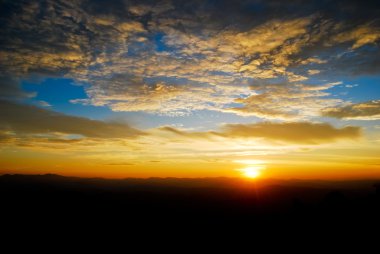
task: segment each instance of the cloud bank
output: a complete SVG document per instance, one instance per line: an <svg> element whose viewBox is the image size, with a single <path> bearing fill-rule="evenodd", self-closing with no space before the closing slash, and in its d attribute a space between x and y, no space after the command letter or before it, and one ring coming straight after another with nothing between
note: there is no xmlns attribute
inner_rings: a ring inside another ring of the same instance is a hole
<svg viewBox="0 0 380 254"><path fill-rule="evenodd" d="M80 117L70 116L60 113L30 105L25 105L3 100L0 103L0 130L4 133L15 133L21 136L24 135L45 135L58 133L65 134L75 134L91 138L133 138L144 134L144 132L133 128L125 124L115 123L111 123Z"/></svg>
<svg viewBox="0 0 380 254"><path fill-rule="evenodd" d="M2 1L0 24L0 72L3 96L24 97L33 96L20 90L20 81L34 77L62 77L71 78L79 83L86 83L87 98L73 98L72 102L107 106L115 111L140 111L158 114L179 115L205 109L242 115L252 115L267 119L299 119L317 117L321 108L343 105L342 101L332 97L325 84L338 81L325 79L332 75L368 75L379 74L380 59L379 42L380 38L379 9L374 1L329 1L323 4L319 1L310 1L306 4L299 1L240 1L236 2L226 1L115 1L105 4L101 1L89 1L46 0L42 1ZM257 86L260 82L268 85Z"/></svg>
<svg viewBox="0 0 380 254"><path fill-rule="evenodd" d="M160 130L173 133L177 135L192 138L210 138L214 137L235 138L256 138L274 141L280 141L288 143L301 144L319 144L333 142L340 139L355 139L361 137L361 131L359 127L349 126L341 128L336 128L329 124L325 123L295 122L285 122L281 123L267 122L260 122L262 123L244 124L228 124L223 126L220 131L210 132L191 132L183 131L170 127L164 127Z"/></svg>

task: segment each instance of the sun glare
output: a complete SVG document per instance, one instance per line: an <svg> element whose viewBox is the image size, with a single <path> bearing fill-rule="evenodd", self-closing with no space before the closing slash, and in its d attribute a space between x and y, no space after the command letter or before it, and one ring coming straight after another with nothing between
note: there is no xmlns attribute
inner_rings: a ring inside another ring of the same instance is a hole
<svg viewBox="0 0 380 254"><path fill-rule="evenodd" d="M261 166L252 166L248 167L241 169L241 171L245 177L250 178L256 178L260 176L261 172L260 171L264 168Z"/></svg>
<svg viewBox="0 0 380 254"><path fill-rule="evenodd" d="M238 169L244 177L252 179L260 177L263 170L266 169L265 162L266 161L258 160L235 160L235 162L241 164L245 164L246 167Z"/></svg>

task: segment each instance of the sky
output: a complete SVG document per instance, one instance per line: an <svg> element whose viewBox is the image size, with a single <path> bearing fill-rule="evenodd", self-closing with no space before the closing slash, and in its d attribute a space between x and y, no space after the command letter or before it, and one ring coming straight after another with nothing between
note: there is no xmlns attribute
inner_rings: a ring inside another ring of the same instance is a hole
<svg viewBox="0 0 380 254"><path fill-rule="evenodd" d="M343 1L321 0L316 1L244 0L239 1L191 0L186 1L72 0L0 0L0 173L42 174L49 173L74 176L116 178L135 177L236 177L294 179L351 179L380 178L380 7L377 1Z"/></svg>

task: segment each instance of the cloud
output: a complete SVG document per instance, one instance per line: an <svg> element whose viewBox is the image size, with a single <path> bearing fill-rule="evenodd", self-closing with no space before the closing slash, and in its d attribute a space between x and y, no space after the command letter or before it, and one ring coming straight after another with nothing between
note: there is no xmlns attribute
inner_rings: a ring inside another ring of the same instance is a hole
<svg viewBox="0 0 380 254"><path fill-rule="evenodd" d="M37 102L38 105L42 107L51 107L51 103L50 105L48 102L41 100Z"/></svg>
<svg viewBox="0 0 380 254"><path fill-rule="evenodd" d="M235 102L241 104L241 106L226 109L226 111L231 111L241 115L254 115L262 118L277 119L299 119L311 117L319 115L320 109L327 107L326 105L335 105L341 101L338 99L327 98L331 94L325 91L337 85L342 83L341 82L329 83L322 85L293 84L291 83L278 83L272 84L262 83L258 83L251 85L251 89L256 93L248 97L236 99Z"/></svg>
<svg viewBox="0 0 380 254"><path fill-rule="evenodd" d="M206 109L243 115L254 115L265 118L304 118L307 107L311 108L313 113L322 107L332 107L336 101L326 93L309 91L307 96L301 87L309 79L331 74L358 75L379 73L379 9L371 3L353 1L329 3L327 7L314 0L308 3L275 1L241 1L233 4L229 1L189 1L185 3L173 1L115 1L105 4L101 1L88 1L48 0L43 2L35 1L2 3L0 19L0 77L7 85L1 84L9 97L27 97L31 95L21 91L19 85L7 82L5 76L21 80L36 76L45 77L52 76L70 78L79 83L87 83L86 92L89 98L85 100L73 100L73 102L107 106L115 111L141 111L158 114L180 115L193 111ZM282 88L248 89L253 81L267 80L266 84L289 83ZM238 102L244 105L231 108L231 104ZM320 81L321 87L328 81Z"/></svg>
<svg viewBox="0 0 380 254"><path fill-rule="evenodd" d="M106 105L114 111L142 111L167 115L184 115L196 110L220 110L226 103L232 102L237 96L230 93L237 91L241 94L250 93L248 88L214 86L198 84L198 83L189 84L167 83L163 81L155 82L146 82L143 78L124 74L114 74L99 80L95 80L92 86L87 89L90 99L74 99L70 101L74 103L90 104L100 106Z"/></svg>
<svg viewBox="0 0 380 254"><path fill-rule="evenodd" d="M170 46L177 47L180 52L190 55L201 54L205 54L209 56L225 54L232 60L238 56L243 54L248 55L254 55L258 53L267 53L279 47L283 46L286 41L306 33L306 26L311 23L311 18L301 18L286 21L274 20L270 20L261 25L255 26L249 30L244 32L240 32L233 29L227 30L223 30L217 34L212 31L208 31L208 37L204 38L202 35L190 34L172 27L173 26L162 27L166 32L165 41Z"/></svg>
<svg viewBox="0 0 380 254"><path fill-rule="evenodd" d="M263 123L249 124L231 124L224 126L222 133L229 137L240 137L245 138L252 137L263 138L294 143L307 143L315 144L331 142L339 139L356 138L360 136L360 128L351 126L340 128L336 128L326 123L293 122L276 123L262 122Z"/></svg>
<svg viewBox="0 0 380 254"><path fill-rule="evenodd" d="M319 74L321 72L318 70L308 70L308 73L311 75Z"/></svg>
<svg viewBox="0 0 380 254"><path fill-rule="evenodd" d="M367 44L373 44L378 41L379 41L380 37L380 29L376 27L371 26L371 24L364 24L366 25L359 26L347 31L338 34L331 40L336 43L353 42L353 44L350 48L355 49L361 47Z"/></svg>
<svg viewBox="0 0 380 254"><path fill-rule="evenodd" d="M36 1L13 3L3 3L2 10L9 12L13 15L4 15L2 19L1 36L2 37L0 55L1 60L0 67L1 71L16 74L22 77L34 74L59 76L66 75L79 79L84 77L91 66L106 61L103 57L112 58L128 51L128 43L146 32L141 23L135 20L121 20L112 15L94 15L84 10L81 5L81 1L62 1L45 1L44 3Z"/></svg>
<svg viewBox="0 0 380 254"><path fill-rule="evenodd" d="M18 99L31 98L35 96L36 94L31 92L27 92L23 91L20 85L18 78L14 78L4 75L0 75L0 99Z"/></svg>
<svg viewBox="0 0 380 254"><path fill-rule="evenodd" d="M187 138L198 138L211 139L214 138L212 137L223 136L221 133L213 131L205 132L193 132L185 131L172 127L169 126L166 126L158 128L158 130L171 133L173 134Z"/></svg>
<svg viewBox="0 0 380 254"><path fill-rule="evenodd" d="M172 133L181 136L191 138L205 138L222 137L230 139L237 138L241 138L245 139L254 138L264 139L274 141L279 141L287 143L304 144L319 144L333 142L340 139L354 139L360 137L360 127L349 126L341 128L336 128L326 123L296 122L285 122L281 123L267 122L260 122L262 123L244 124L227 124L222 127L220 131L212 132L190 132L184 131L170 127L162 127L160 130Z"/></svg>
<svg viewBox="0 0 380 254"><path fill-rule="evenodd" d="M352 104L338 108L327 108L322 110L322 116L332 117L340 119L345 119L368 120L376 120L380 119L380 100L373 100L369 101L360 103Z"/></svg>
<svg viewBox="0 0 380 254"><path fill-rule="evenodd" d="M14 133L20 135L55 134L53 133L76 134L91 138L133 138L144 134L143 132L133 128L126 124L116 123L111 123L80 117L70 116L60 113L30 105L24 105L8 101L0 101L0 128L3 132Z"/></svg>

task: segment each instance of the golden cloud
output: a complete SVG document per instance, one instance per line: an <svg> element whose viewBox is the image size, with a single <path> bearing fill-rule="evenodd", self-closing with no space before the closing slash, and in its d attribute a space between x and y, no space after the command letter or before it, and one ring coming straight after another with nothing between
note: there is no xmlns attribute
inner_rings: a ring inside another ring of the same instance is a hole
<svg viewBox="0 0 380 254"><path fill-rule="evenodd" d="M332 40L335 43L353 42L352 49L356 49L367 44L371 44L374 43L380 39L380 29L374 27L369 24L364 24L366 25L359 26L348 31L343 32L336 35Z"/></svg>
<svg viewBox="0 0 380 254"><path fill-rule="evenodd" d="M337 118L341 119L345 119L368 120L376 120L380 119L380 100L374 100L355 104L351 104L346 106L335 108L327 108L322 110L322 115L325 116Z"/></svg>
<svg viewBox="0 0 380 254"><path fill-rule="evenodd" d="M335 105L341 101L338 99L326 98L330 94L325 91L336 85L342 84L340 82L336 82L320 85L293 84L291 83L281 83L273 84L259 83L251 85L251 89L256 93L245 98L236 99L235 102L242 104L242 106L226 109L227 112L234 112L241 115L253 115L258 117L276 119L287 119L306 118L319 115L319 111L327 105Z"/></svg>
<svg viewBox="0 0 380 254"><path fill-rule="evenodd" d="M246 124L228 124L223 126L220 131L200 132L189 132L176 129L172 127L162 127L160 130L166 131L181 136L191 138L203 138L222 137L230 139L237 138L245 138L243 139L256 138L288 143L305 144L319 144L333 142L340 139L354 139L360 137L360 127L349 126L341 128L336 128L329 124L325 123L297 122L285 122L281 123L267 122L260 122L262 123Z"/></svg>
<svg viewBox="0 0 380 254"><path fill-rule="evenodd" d="M274 123L268 122L260 122L262 123L250 124L230 124L223 127L223 134L229 137L238 137L247 138L252 137L263 138L271 140L275 140L293 143L315 144L332 142L341 139L347 139L358 138L360 135L360 128L358 127L349 126L341 128L336 128L326 123L295 122Z"/></svg>

